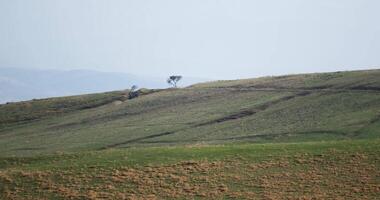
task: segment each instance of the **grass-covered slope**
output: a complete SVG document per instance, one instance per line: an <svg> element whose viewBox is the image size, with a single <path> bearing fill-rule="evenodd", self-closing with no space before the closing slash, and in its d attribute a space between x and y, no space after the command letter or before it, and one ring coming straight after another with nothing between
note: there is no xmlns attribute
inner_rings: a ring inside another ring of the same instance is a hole
<svg viewBox="0 0 380 200"><path fill-rule="evenodd" d="M199 84L186 88L148 92L140 97L126 101L125 92L115 92L82 96L49 99L9 104L0 106L0 156L25 156L43 153L71 152L140 146L180 145L185 144L216 144L236 142L275 142L314 141L342 139L376 138L380 137L380 70L360 71L294 75L230 81L221 81Z"/></svg>
<svg viewBox="0 0 380 200"><path fill-rule="evenodd" d="M14 103L8 103L5 105L0 105L1 114L0 115L1 128L9 128L9 127L41 119L50 117L59 116L65 113L87 109L92 108L111 103L117 100L124 100L126 91L115 91L117 92L112 92L96 94L81 95L77 96L63 97L43 99L37 99L30 101L26 101Z"/></svg>

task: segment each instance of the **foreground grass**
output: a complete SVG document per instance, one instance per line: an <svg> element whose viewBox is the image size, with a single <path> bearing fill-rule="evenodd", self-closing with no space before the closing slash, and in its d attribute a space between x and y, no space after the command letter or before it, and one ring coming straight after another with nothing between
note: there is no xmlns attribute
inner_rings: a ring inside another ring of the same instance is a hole
<svg viewBox="0 0 380 200"><path fill-rule="evenodd" d="M33 157L9 157L0 159L0 198L7 199L123 199L172 199L195 198L203 199L258 198L274 199L299 198L315 198L320 199L333 198L376 199L380 193L380 140L347 140L345 141L296 143L280 144L251 144L211 146L163 147L127 149L115 149L68 154Z"/></svg>

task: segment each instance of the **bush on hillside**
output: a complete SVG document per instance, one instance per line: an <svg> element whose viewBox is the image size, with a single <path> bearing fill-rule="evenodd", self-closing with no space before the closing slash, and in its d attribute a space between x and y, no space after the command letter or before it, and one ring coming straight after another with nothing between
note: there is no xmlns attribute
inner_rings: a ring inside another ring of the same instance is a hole
<svg viewBox="0 0 380 200"><path fill-rule="evenodd" d="M133 85L130 90L128 94L128 99L130 99L137 98L140 94L139 90L137 90L138 86L137 85Z"/></svg>

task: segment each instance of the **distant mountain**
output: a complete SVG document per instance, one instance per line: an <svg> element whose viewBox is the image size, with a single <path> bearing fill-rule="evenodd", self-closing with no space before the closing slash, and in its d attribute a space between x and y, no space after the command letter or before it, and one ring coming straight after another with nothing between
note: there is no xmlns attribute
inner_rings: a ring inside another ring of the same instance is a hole
<svg viewBox="0 0 380 200"><path fill-rule="evenodd" d="M140 87L151 88L163 88L168 87L166 81L166 77L144 77L125 73L105 72L86 70L73 70L69 71L53 70L42 70L11 68L0 68L0 103L28 100L35 98L41 98L61 96L76 95L80 94L101 92L115 90L120 90L129 88L134 84ZM186 77L180 82L181 86L187 86L198 82L207 81L204 79Z"/></svg>

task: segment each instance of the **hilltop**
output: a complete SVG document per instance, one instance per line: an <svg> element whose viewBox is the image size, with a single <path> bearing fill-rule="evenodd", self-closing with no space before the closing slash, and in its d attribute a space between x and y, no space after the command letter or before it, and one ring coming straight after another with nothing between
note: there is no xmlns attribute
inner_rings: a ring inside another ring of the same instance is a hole
<svg viewBox="0 0 380 200"><path fill-rule="evenodd" d="M2 156L48 154L60 152L72 152L146 146L196 145L256 142L260 143L339 140L344 139L378 138L380 129L380 70L358 71L306 74L266 77L252 79L206 82L179 89L146 90L140 97L130 100L125 96L128 91L118 91L85 95L36 100L0 105L0 151Z"/></svg>
<svg viewBox="0 0 380 200"><path fill-rule="evenodd" d="M68 96L86 94L96 93L114 90L120 90L131 87L133 85L138 85L139 87L158 88L165 88L167 85L165 81L167 77L153 77L117 72L105 72L90 70L57 70L55 69L45 70L18 68L0 68L0 103L29 100L41 98ZM206 79L191 77L186 77L185 81L180 84L183 86L187 86L201 81L205 81Z"/></svg>

